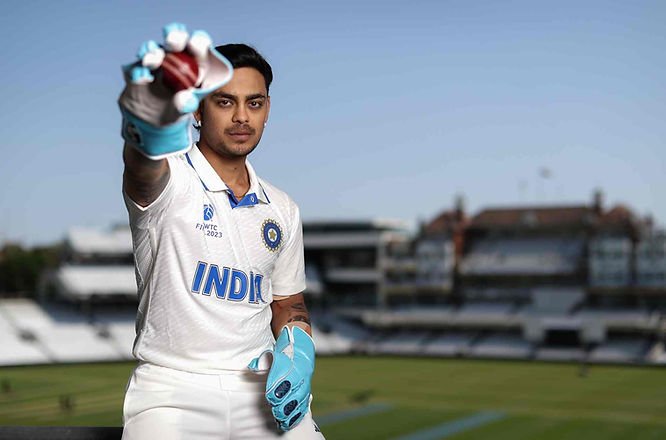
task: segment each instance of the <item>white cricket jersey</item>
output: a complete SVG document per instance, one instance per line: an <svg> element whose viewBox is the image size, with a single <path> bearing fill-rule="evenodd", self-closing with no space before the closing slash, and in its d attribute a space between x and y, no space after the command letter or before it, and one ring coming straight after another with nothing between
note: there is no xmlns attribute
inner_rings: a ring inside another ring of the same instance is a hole
<svg viewBox="0 0 666 440"><path fill-rule="evenodd" d="M170 180L159 198L146 208L140 207L125 194L133 241L139 301L133 354L137 359L180 370L201 373L215 373L224 370L244 370L251 360L273 345L274 341L270 325L272 315L270 307L274 294L285 296L303 292L305 285L302 227L298 207L286 194L258 177L248 161L247 168L250 179L250 190L238 201L195 145L185 154L169 158Z"/></svg>

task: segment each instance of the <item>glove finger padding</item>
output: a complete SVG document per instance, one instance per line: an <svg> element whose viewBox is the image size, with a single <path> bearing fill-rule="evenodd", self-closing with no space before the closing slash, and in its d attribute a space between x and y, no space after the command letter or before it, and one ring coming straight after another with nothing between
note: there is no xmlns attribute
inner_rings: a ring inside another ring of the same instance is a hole
<svg viewBox="0 0 666 440"><path fill-rule="evenodd" d="M266 399L271 404L273 413L281 429L288 430L297 424L307 412L311 394L311 378L314 370L315 350L314 344L311 338L305 331L298 327L284 327L277 339L274 349L266 352L251 362L249 367L255 371L259 369L259 363L265 355L270 355L272 358L266 386Z"/></svg>
<svg viewBox="0 0 666 440"><path fill-rule="evenodd" d="M292 428L298 424L308 412L311 400L311 395L307 395L304 399L299 402L295 400L291 400L280 406L273 407L272 411L275 419L282 430L286 431Z"/></svg>
<svg viewBox="0 0 666 440"><path fill-rule="evenodd" d="M308 398L310 394L310 387L309 378L303 377L303 374L294 369L284 376L277 379L274 386L270 389L266 391L266 397L270 404L276 408L280 408L291 401L299 402ZM270 382L270 373L269 380Z"/></svg>
<svg viewBox="0 0 666 440"><path fill-rule="evenodd" d="M199 102L208 94L227 83L232 77L233 69L229 61L215 50L207 33L203 31L195 31L190 38L184 26L173 22L164 29L165 46L156 48L155 42L147 42L142 45L136 62L123 66L123 71L126 85L118 100L123 118L122 136L126 141L151 159L158 159L186 151L191 145L190 127L191 123L191 112L196 110ZM174 92L151 73L160 68L163 57L158 56L161 50L168 54L171 48L187 50L196 61L199 73L194 87ZM185 48L181 42L175 45L172 41L180 41L184 38L187 42Z"/></svg>

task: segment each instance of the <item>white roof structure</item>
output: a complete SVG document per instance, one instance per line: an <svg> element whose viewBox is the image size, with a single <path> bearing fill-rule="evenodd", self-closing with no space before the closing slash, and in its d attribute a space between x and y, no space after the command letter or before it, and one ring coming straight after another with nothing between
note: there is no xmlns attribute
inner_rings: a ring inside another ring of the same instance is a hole
<svg viewBox="0 0 666 440"><path fill-rule="evenodd" d="M105 254L109 255L120 254L131 254L133 250L132 245L131 233L128 227L121 227L110 230L112 231L87 228L73 228L67 233L66 242L73 252L81 254Z"/></svg>
<svg viewBox="0 0 666 440"><path fill-rule="evenodd" d="M72 298L83 299L88 298L94 295L106 296L111 295L136 295L137 289L134 266L81 266L67 265L61 267L55 272L54 276L56 284L60 290L60 294Z"/></svg>

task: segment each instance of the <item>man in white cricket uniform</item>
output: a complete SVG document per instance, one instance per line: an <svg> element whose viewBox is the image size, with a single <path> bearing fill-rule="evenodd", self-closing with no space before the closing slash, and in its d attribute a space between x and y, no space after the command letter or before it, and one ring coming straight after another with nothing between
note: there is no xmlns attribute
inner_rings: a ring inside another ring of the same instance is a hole
<svg viewBox="0 0 666 440"><path fill-rule="evenodd" d="M286 194L258 177L246 157L259 144L271 105L268 90L273 76L269 65L254 49L245 45L228 45L215 48L235 67L232 80L202 100L194 115L200 131L200 140L184 153L156 160L126 141L125 149L124 196L132 229L139 300L133 355L140 361L130 380L125 397L123 439L324 439L309 413L309 376L306 402L302 403L303 414L296 414L295 403L284 410L282 432L277 426L268 400L267 381L268 369L253 373L247 364L274 347L277 334L294 338L297 332L311 334L309 318L301 293L305 288L302 228L298 207Z"/></svg>

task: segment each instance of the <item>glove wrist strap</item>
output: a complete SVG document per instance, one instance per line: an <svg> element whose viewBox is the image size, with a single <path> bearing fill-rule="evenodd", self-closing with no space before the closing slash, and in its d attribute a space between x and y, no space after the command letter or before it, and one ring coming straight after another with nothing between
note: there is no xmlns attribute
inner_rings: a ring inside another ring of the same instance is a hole
<svg viewBox="0 0 666 440"><path fill-rule="evenodd" d="M121 107L121 111L123 115L122 131L121 133L124 140L150 159L156 160L187 151L191 145L191 136L189 128L190 118L186 116L178 120L174 123L163 127L155 127L139 119Z"/></svg>

